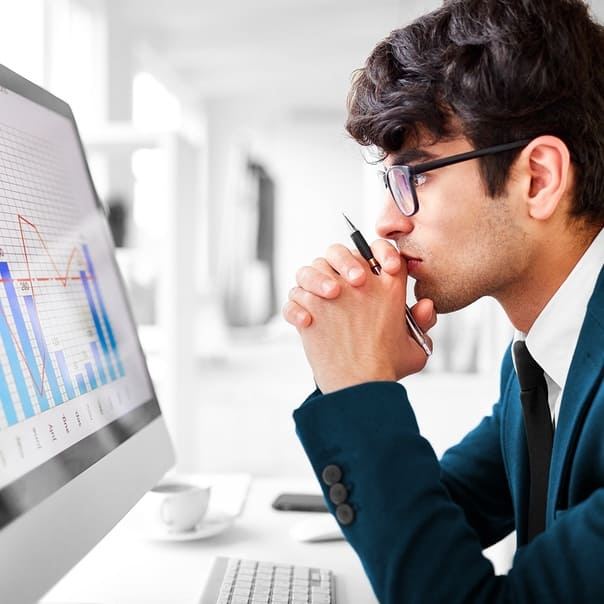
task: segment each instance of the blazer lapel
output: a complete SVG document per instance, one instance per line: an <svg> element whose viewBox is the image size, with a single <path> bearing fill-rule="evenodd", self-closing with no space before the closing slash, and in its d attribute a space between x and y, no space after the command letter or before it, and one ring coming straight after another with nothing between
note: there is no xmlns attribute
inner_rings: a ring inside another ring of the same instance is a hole
<svg viewBox="0 0 604 604"><path fill-rule="evenodd" d="M555 432L550 470L550 479L548 492L547 521L552 522L558 504L566 505L565 496L564 492L559 492L561 488L565 488L564 480L567 467L572 461L576 440L582 427L583 421L599 385L604 377L604 355L602 349L604 337L604 268L600 274L586 312L586 317L580 333L577 346L572 360L562 398L559 417ZM561 494L565 499L558 501Z"/></svg>

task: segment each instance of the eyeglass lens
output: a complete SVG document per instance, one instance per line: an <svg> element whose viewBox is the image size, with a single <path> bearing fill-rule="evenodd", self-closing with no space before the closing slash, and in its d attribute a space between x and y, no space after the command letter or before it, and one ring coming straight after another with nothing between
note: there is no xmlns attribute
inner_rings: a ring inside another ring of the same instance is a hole
<svg viewBox="0 0 604 604"><path fill-rule="evenodd" d="M397 167L389 170L387 177L389 188L399 209L406 215L410 215L414 213L415 207L413 193L411 190L409 181L407 176L402 170Z"/></svg>

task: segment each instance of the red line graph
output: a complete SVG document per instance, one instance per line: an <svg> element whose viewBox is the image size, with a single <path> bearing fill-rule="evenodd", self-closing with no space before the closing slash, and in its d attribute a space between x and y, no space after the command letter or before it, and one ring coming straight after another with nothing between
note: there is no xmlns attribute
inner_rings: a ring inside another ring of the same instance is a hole
<svg viewBox="0 0 604 604"><path fill-rule="evenodd" d="M53 257L48 248L47 244L36 225L20 214L17 214L18 221L24 255L27 267L28 278L26 279L31 283L32 289L32 295L34 295L33 284L33 280L31 274L31 270L28 251L25 241L25 237L23 229L23 225L25 224L33 229L51 263L56 274L54 279L61 282L65 288L69 280L68 276L73 261L76 255L81 253L75 245L69 255L66 265L64 276L60 271ZM80 255L80 260L82 259ZM34 300L35 303L35 295Z"/></svg>
<svg viewBox="0 0 604 604"><path fill-rule="evenodd" d="M17 220L19 228L22 249L27 269L27 277L12 279L13 282L29 283L34 306L36 313L38 313L34 282L41 283L41 282L58 281L64 288L72 281L82 281L80 276L68 276L75 259L83 261L81 252L76 245L70 251L65 267L64 272L60 270L45 240L37 226L21 214L17 214ZM50 277L33 277L29 253L24 230L24 226L31 228L39 241L45 254L49 259L55 274ZM18 337L2 309L11 337L20 356L28 371L35 389L39 396L43 396L46 377L46 367L47 359L45 351L40 351L41 359L40 383L38 384L33 373L33 369L29 364ZM0 282L6 282L6 279L0 279ZM86 279L92 278L86 275Z"/></svg>

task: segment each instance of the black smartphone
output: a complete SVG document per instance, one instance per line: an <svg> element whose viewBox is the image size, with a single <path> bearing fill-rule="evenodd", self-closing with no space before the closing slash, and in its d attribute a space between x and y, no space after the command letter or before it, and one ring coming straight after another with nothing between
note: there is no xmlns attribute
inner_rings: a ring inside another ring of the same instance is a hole
<svg viewBox="0 0 604 604"><path fill-rule="evenodd" d="M285 511L325 512L328 512L323 496L319 494L287 493L282 493L271 503L274 509Z"/></svg>

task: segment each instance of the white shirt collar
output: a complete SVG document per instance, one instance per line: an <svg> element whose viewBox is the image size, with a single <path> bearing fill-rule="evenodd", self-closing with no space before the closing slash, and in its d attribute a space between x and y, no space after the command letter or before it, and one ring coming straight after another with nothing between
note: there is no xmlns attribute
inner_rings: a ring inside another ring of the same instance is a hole
<svg viewBox="0 0 604 604"><path fill-rule="evenodd" d="M569 275L536 319L528 334L515 330L514 340L525 340L530 353L556 385L562 390L564 387L581 328L585 318L587 306L591 297L604 262L604 230L601 230Z"/></svg>

